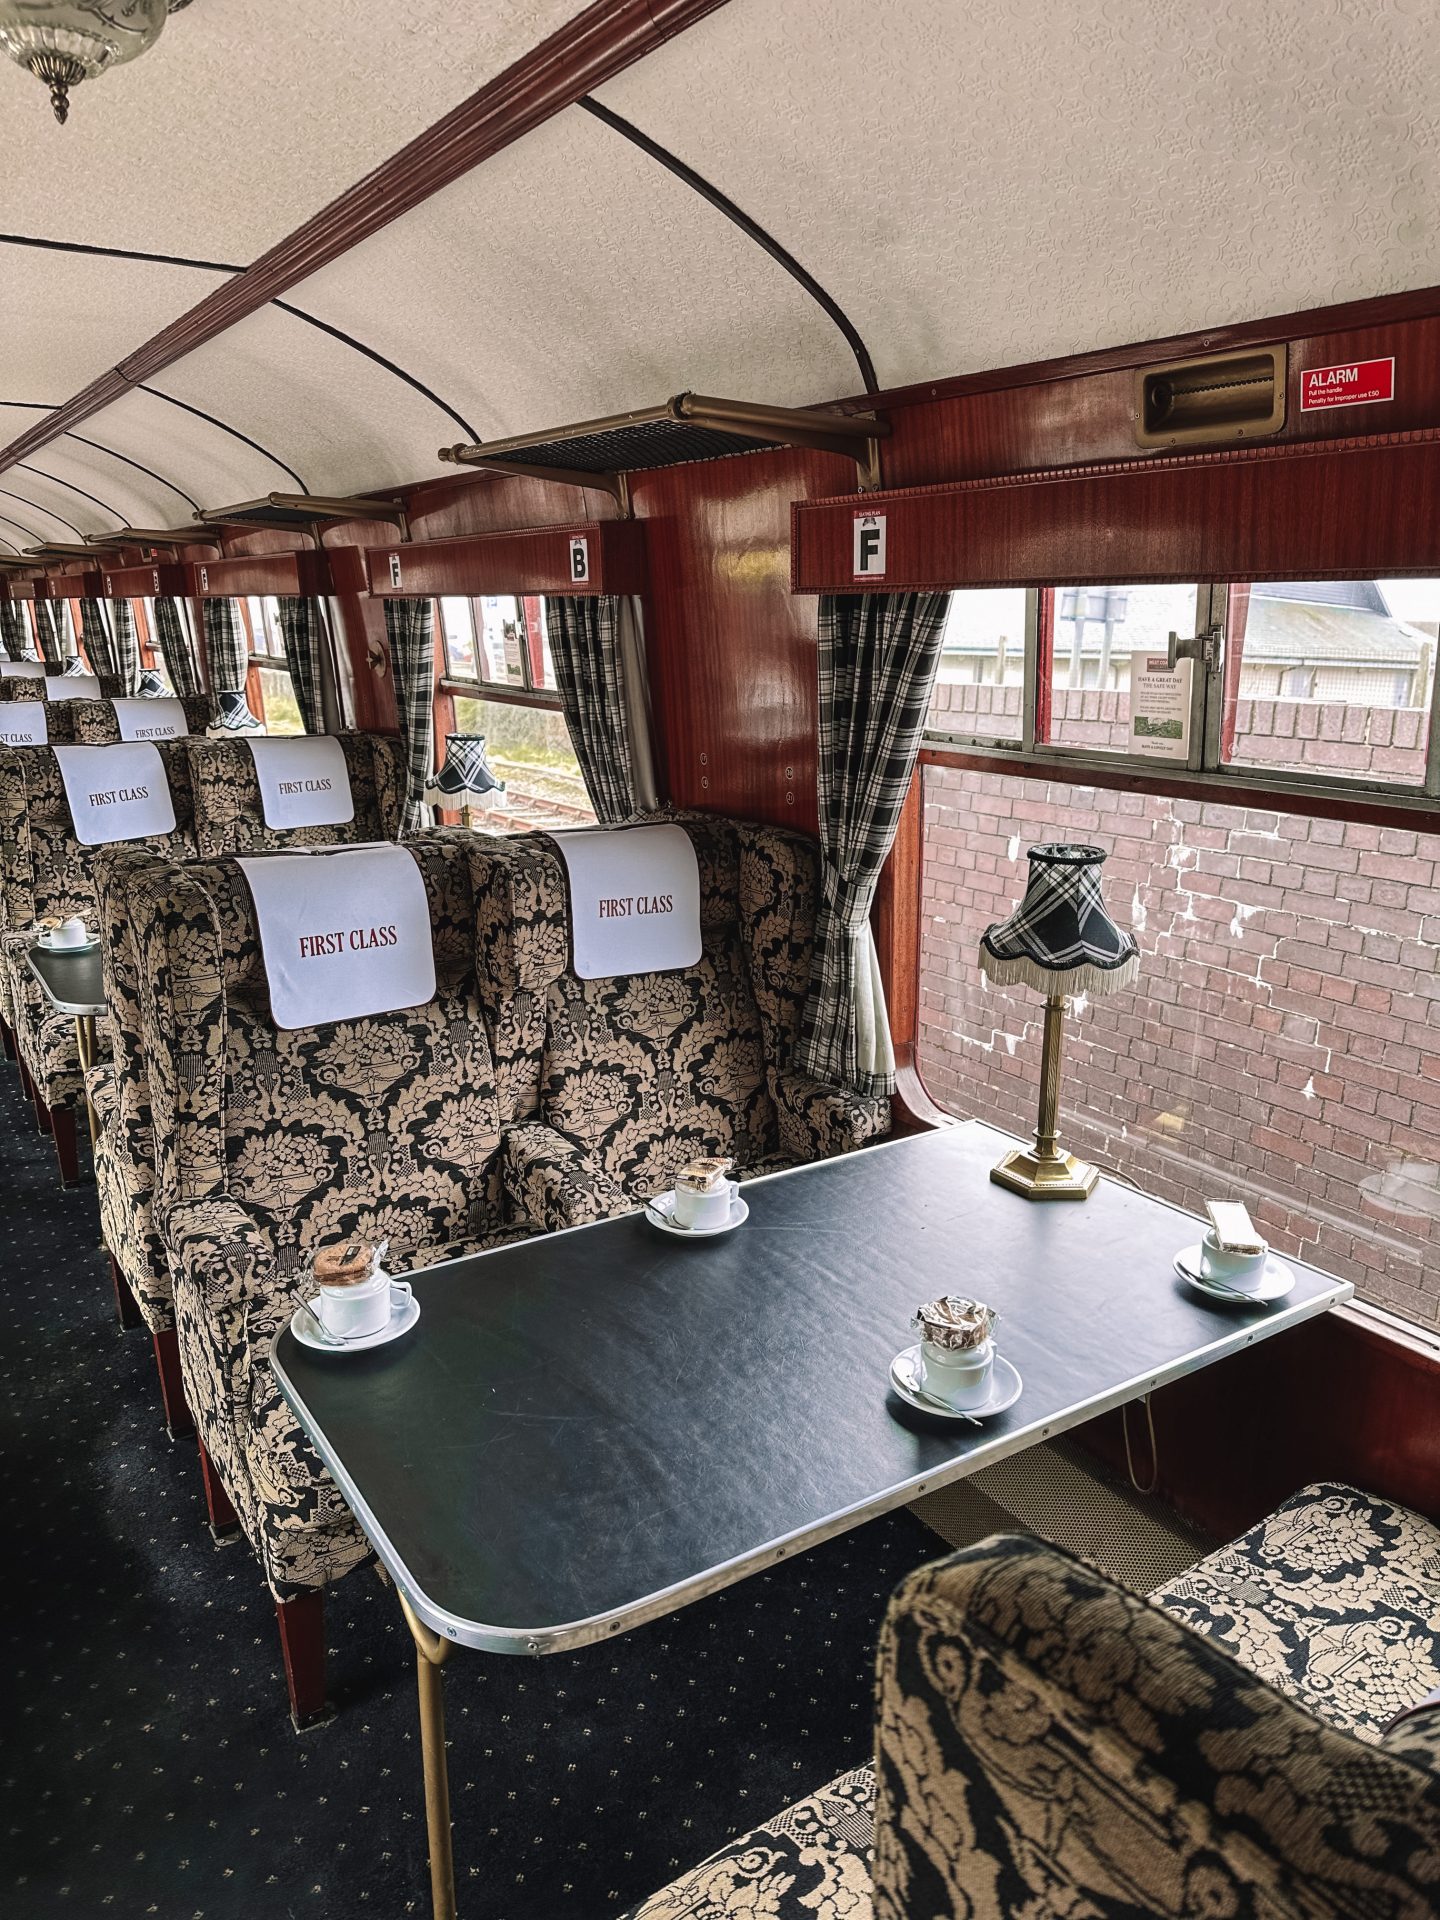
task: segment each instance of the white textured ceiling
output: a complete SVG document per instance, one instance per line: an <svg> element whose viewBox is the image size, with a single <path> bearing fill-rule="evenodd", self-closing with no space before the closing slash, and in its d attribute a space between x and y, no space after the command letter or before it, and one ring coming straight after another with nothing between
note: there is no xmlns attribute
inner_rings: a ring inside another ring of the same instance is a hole
<svg viewBox="0 0 1440 1920"><path fill-rule="evenodd" d="M845 308L873 351L882 385L898 385L1440 281L1440 20L1434 0L1031 0L977 6L949 0L826 0L797 5L736 0L600 90L598 97L706 175L782 241Z"/></svg>
<svg viewBox="0 0 1440 1920"><path fill-rule="evenodd" d="M1426 0L1017 0L984 6L947 0L735 0L602 89L600 99L703 174L784 243L850 314L888 386L1440 282L1440 6ZM856 391L856 363L832 321L761 250L671 174L579 108L571 108L294 289L287 298L405 368L488 439L654 402L685 386L786 404ZM382 8L367 0L194 0L152 54L78 94L69 128L55 129L36 83L3 67L9 229L245 261L578 10L577 0L465 8L440 0ZM466 431L392 372L271 307L162 372L152 384L240 429L323 493L378 487L440 471L434 451ZM213 274L0 247L0 398L62 401L216 283ZM171 478L208 507L294 484L263 452L153 396L134 393L79 429ZM35 457L83 486L116 481L115 463L67 440ZM189 511L133 471L124 485L166 523Z"/></svg>
<svg viewBox="0 0 1440 1920"><path fill-rule="evenodd" d="M294 289L293 301L404 365L488 438L553 426L659 401L683 388L791 403L854 385L853 364L832 325L788 275L690 188L580 108L571 108ZM432 409L424 441L409 447L408 478L434 469L437 446L468 437Z"/></svg>
<svg viewBox="0 0 1440 1920"><path fill-rule="evenodd" d="M68 125L55 124L43 86L7 60L0 60L0 119L5 127L4 226L8 231L245 265L578 13L585 0L486 0L486 4L422 0L195 0L168 22L156 47L134 61L74 91Z"/></svg>
<svg viewBox="0 0 1440 1920"><path fill-rule="evenodd" d="M0 399L57 404L96 378L230 276L150 263L30 249L0 242Z"/></svg>

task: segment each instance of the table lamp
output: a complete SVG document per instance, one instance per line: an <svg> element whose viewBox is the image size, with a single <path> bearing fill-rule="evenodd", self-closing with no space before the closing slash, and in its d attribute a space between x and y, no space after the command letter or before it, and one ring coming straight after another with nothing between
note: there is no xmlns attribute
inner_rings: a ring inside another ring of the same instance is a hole
<svg viewBox="0 0 1440 1920"><path fill-rule="evenodd" d="M472 809L477 803L487 808L496 804L497 796L506 793L506 783L498 778L490 767L485 754L486 736L453 734L447 737L444 763L432 778L425 795L427 802L447 810L459 810L468 826Z"/></svg>
<svg viewBox="0 0 1440 1920"><path fill-rule="evenodd" d="M1101 848L1082 845L1046 844L1028 848L1029 876L1024 898L1006 921L988 927L981 939L981 973L996 986L1029 985L1045 996L1039 1115L1033 1149L1017 1148L1006 1154L990 1173L993 1181L1033 1200L1085 1200L1097 1185L1098 1170L1059 1148L1057 1141L1064 1016L1069 995L1109 995L1133 984L1140 960L1134 937L1113 924L1101 897L1100 870L1106 856Z"/></svg>

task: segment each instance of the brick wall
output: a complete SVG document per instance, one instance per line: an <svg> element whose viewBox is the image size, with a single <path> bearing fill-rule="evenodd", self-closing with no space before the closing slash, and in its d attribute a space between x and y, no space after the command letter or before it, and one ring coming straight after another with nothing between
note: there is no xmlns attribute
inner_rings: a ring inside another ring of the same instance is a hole
<svg viewBox="0 0 1440 1920"><path fill-rule="evenodd" d="M1259 768L1302 768L1319 773L1369 774L1384 780L1419 784L1424 774L1426 714L1419 709L1373 708L1355 704L1243 698L1238 702L1236 733L1238 762ZM941 680L933 690L929 723L934 730L1001 739L1021 738L1021 688L998 688ZM1052 739L1065 745L1088 750L1124 750L1128 745L1128 693L1057 689L1053 695Z"/></svg>
<svg viewBox="0 0 1440 1920"><path fill-rule="evenodd" d="M983 927L1007 914L1025 886L1025 846L1042 839L1090 840L1108 850L1104 892L1115 919L1135 930L1143 952L1141 980L1131 992L1081 1005L1067 1030L1063 1136L1071 1147L1197 1212L1207 1197L1243 1197L1276 1246L1354 1280L1362 1295L1432 1328L1440 1324L1440 1042L1440 836L1173 799L926 768L921 1063L930 1091L944 1105L1029 1136L1038 1094L1040 1000L1032 992L986 988L975 958ZM1345 741L1336 743L1378 753L1380 740ZM1064 699L1102 702L1115 696L1065 694Z"/></svg>

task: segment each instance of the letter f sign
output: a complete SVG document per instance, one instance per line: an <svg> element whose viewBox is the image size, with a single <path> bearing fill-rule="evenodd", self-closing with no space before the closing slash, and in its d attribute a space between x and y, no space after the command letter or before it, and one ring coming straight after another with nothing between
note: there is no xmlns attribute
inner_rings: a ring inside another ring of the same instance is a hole
<svg viewBox="0 0 1440 1920"><path fill-rule="evenodd" d="M886 516L882 514L857 514L854 523L854 550L853 569L855 577L882 577L886 570Z"/></svg>

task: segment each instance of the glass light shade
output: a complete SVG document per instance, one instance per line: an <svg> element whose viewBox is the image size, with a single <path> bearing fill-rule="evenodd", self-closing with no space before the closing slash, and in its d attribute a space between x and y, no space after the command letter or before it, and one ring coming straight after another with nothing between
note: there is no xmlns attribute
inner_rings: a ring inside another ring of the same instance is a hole
<svg viewBox="0 0 1440 1920"><path fill-rule="evenodd" d="M49 86L56 119L63 124L67 118L69 89L145 52L158 38L167 20L167 0L0 0L0 49Z"/></svg>

